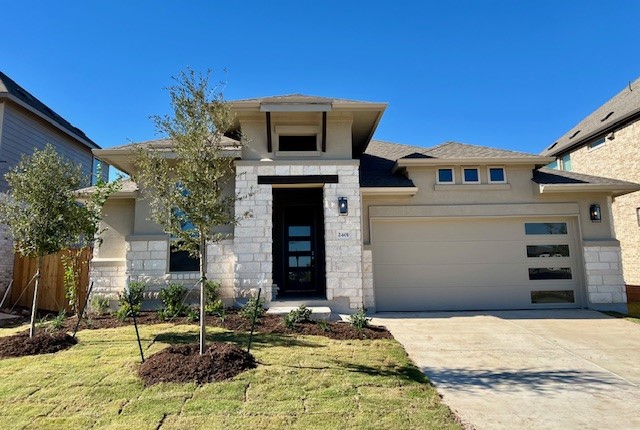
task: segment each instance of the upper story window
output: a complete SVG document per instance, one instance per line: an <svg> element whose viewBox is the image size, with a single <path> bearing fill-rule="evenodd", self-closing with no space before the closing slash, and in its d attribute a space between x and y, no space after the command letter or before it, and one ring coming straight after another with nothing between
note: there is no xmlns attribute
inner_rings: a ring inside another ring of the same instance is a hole
<svg viewBox="0 0 640 430"><path fill-rule="evenodd" d="M279 151L317 151L317 135L301 136L279 135Z"/></svg>
<svg viewBox="0 0 640 430"><path fill-rule="evenodd" d="M463 183L467 184L472 183L480 183L480 179L479 172L478 168L463 168Z"/></svg>
<svg viewBox="0 0 640 430"><path fill-rule="evenodd" d="M95 185L97 184L99 179L104 173L103 169L104 167L101 162L101 161L94 157L93 160L91 179L91 185Z"/></svg>
<svg viewBox="0 0 640 430"><path fill-rule="evenodd" d="M506 176L504 167L488 167L488 179L489 183L506 183Z"/></svg>
<svg viewBox="0 0 640 430"><path fill-rule="evenodd" d="M567 171L571 171L571 159L570 154L565 154L559 159L560 169L561 170Z"/></svg>
<svg viewBox="0 0 640 430"><path fill-rule="evenodd" d="M454 172L452 168L439 168L437 172L437 183L440 184L452 184L456 181L455 180Z"/></svg>
<svg viewBox="0 0 640 430"><path fill-rule="evenodd" d="M603 146L606 142L606 139L603 137L599 139L588 144L587 146L588 150L592 150Z"/></svg>

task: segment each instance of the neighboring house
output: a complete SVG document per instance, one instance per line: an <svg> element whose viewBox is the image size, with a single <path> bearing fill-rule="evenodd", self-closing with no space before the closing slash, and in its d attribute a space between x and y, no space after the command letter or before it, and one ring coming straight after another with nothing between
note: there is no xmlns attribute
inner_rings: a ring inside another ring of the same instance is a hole
<svg viewBox="0 0 640 430"><path fill-rule="evenodd" d="M249 142L239 151L233 148L234 141L229 138L229 153L237 158L234 191L251 197L236 203L236 214L251 210L253 215L227 231L233 235L221 244L207 246L209 276L222 282L222 293L229 301L245 297L260 287L269 304L327 304L334 310L348 312L363 306L370 311L505 309L536 309L571 307L626 310L619 256L619 245L613 235L609 202L611 198L640 189L637 184L543 168L554 158L452 142L429 148L410 146L371 140L387 104L293 95L230 102L237 128ZM108 228L103 245L95 250L91 273L95 292L115 298L129 280L143 280L153 292L173 281L195 284L198 280L197 265L183 254L171 250L169 237L149 219L149 207L132 181L106 204L104 226ZM93 151L95 156L127 173L133 173L132 158L140 144L151 150L170 151L171 142L164 140Z"/></svg>
<svg viewBox="0 0 640 430"><path fill-rule="evenodd" d="M89 178L97 162L90 151L101 148L79 130L44 104L6 75L0 71L0 193L6 192L8 188L4 175L19 162L22 156L32 154L35 149L43 149L47 143L53 145L56 150L68 159L80 164L85 175ZM0 225L0 294L2 294L12 278L13 270L13 243L7 231L6 226ZM108 166L104 166L103 175L108 178Z"/></svg>
<svg viewBox="0 0 640 430"><path fill-rule="evenodd" d="M554 167L566 171L586 173L605 176L631 182L640 182L640 78L629 84L619 93L580 122L545 150L541 155L555 157ZM626 195L615 197L612 203L615 233L621 244L622 260L625 281L628 286L640 288L640 192L635 192Z"/></svg>

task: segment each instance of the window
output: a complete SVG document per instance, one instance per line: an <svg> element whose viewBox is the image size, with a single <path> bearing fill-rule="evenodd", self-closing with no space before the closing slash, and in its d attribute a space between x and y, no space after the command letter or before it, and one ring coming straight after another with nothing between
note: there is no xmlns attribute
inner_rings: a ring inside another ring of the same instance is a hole
<svg viewBox="0 0 640 430"><path fill-rule="evenodd" d="M170 247L169 266L169 272L188 272L199 271L200 260L199 258L190 256L187 251L177 249L175 242L173 242Z"/></svg>
<svg viewBox="0 0 640 430"><path fill-rule="evenodd" d="M463 183L480 183L479 172L480 171L476 168L463 168Z"/></svg>
<svg viewBox="0 0 640 430"><path fill-rule="evenodd" d="M527 245L527 257L532 258L545 258L566 257L570 257L569 250L569 245Z"/></svg>
<svg viewBox="0 0 640 430"><path fill-rule="evenodd" d="M559 291L531 291L531 302L534 304L557 303L575 303L574 292L571 290L563 290Z"/></svg>
<svg viewBox="0 0 640 430"><path fill-rule="evenodd" d="M452 168L439 168L437 172L437 183L440 184L453 184L455 181L454 176L454 172Z"/></svg>
<svg viewBox="0 0 640 430"><path fill-rule="evenodd" d="M317 151L317 135L310 135L308 136L279 136L279 151Z"/></svg>
<svg viewBox="0 0 640 430"><path fill-rule="evenodd" d="M572 279L571 268L529 268L528 271L530 280L557 280Z"/></svg>
<svg viewBox="0 0 640 430"><path fill-rule="evenodd" d="M606 139L604 138L605 137L601 138L588 144L588 150L592 150L601 147L606 143Z"/></svg>
<svg viewBox="0 0 640 430"><path fill-rule="evenodd" d="M488 177L489 183L506 183L506 179L505 170L503 167L489 167L488 170Z"/></svg>
<svg viewBox="0 0 640 430"><path fill-rule="evenodd" d="M558 159L555 160L547 165L546 167L551 168L549 169L554 169L558 170L559 168Z"/></svg>
<svg viewBox="0 0 640 430"><path fill-rule="evenodd" d="M562 222L558 222L554 223L525 223L525 235L551 235L558 234L567 235L567 224Z"/></svg>
<svg viewBox="0 0 640 430"><path fill-rule="evenodd" d="M571 161L570 154L566 154L560 158L561 170L567 171L571 171Z"/></svg>
<svg viewBox="0 0 640 430"><path fill-rule="evenodd" d="M104 166L103 166L101 161L94 157L93 160L92 172L91 179L91 185L96 185L100 176L104 175Z"/></svg>

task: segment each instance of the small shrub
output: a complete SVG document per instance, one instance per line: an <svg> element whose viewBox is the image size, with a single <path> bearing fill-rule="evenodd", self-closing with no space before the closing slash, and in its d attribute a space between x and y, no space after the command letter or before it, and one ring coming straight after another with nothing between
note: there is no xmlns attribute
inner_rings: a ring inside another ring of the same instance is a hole
<svg viewBox="0 0 640 430"><path fill-rule="evenodd" d="M325 320L321 320L317 322L319 327L323 332L328 332L329 330L329 323Z"/></svg>
<svg viewBox="0 0 640 430"><path fill-rule="evenodd" d="M95 294L91 296L90 306L92 312L98 315L106 315L109 311L109 299L105 296Z"/></svg>
<svg viewBox="0 0 640 430"><path fill-rule="evenodd" d="M227 311L223 304L219 311L217 313L218 317L219 317L221 322L224 322L226 318L227 314Z"/></svg>
<svg viewBox="0 0 640 430"><path fill-rule="evenodd" d="M160 309L156 311L156 313L158 320L162 321L166 321L169 318L167 314L164 309Z"/></svg>
<svg viewBox="0 0 640 430"><path fill-rule="evenodd" d="M349 316L349 320L353 327L359 331L361 331L368 326L371 319L367 317L366 310L361 308L355 313Z"/></svg>
<svg viewBox="0 0 640 430"><path fill-rule="evenodd" d="M188 291L181 283L171 283L160 291L160 297L164 306L163 310L165 316L170 318L178 316L185 316L190 308L184 304Z"/></svg>
<svg viewBox="0 0 640 430"><path fill-rule="evenodd" d="M120 321L124 321L127 318L139 313L141 309L145 284L142 282L133 281L135 282L130 282L123 292L118 295L119 308L116 312L117 317Z"/></svg>
<svg viewBox="0 0 640 430"><path fill-rule="evenodd" d="M61 330L64 325L64 321L66 317L66 312L62 309L56 316L49 319L51 315L47 315L43 317L39 320L38 325L43 328L46 332L50 333Z"/></svg>
<svg viewBox="0 0 640 430"><path fill-rule="evenodd" d="M216 281L206 280L204 284L205 290L205 313L208 315L212 315L216 314L219 310L220 304L222 303L219 299L219 295L220 283Z"/></svg>
<svg viewBox="0 0 640 430"><path fill-rule="evenodd" d="M192 322L194 322L199 321L200 317L199 310L191 307L188 307L186 313L186 317L187 321Z"/></svg>
<svg viewBox="0 0 640 430"><path fill-rule="evenodd" d="M284 316L284 322L285 326L289 329L294 329L295 327L296 322L296 318L295 314L292 313L296 311L291 311L290 313Z"/></svg>
<svg viewBox="0 0 640 430"><path fill-rule="evenodd" d="M256 297L251 297L247 302L243 308L241 309L240 314L244 317L250 320L256 319L257 320L263 315L265 311L263 305L264 305L264 301L261 297L259 301Z"/></svg>

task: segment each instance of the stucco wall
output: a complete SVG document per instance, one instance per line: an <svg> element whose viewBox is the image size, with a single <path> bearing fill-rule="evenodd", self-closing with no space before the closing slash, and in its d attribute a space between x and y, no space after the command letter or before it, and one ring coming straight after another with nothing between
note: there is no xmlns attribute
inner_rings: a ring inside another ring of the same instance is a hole
<svg viewBox="0 0 640 430"><path fill-rule="evenodd" d="M606 144L590 151L586 146L571 153L571 163L573 171L591 174L639 183L640 179L640 120L616 131L613 140L606 139ZM632 285L640 285L640 229L637 211L640 206L640 191L627 195L615 198L613 205L614 223L616 237L620 240L625 283Z"/></svg>

